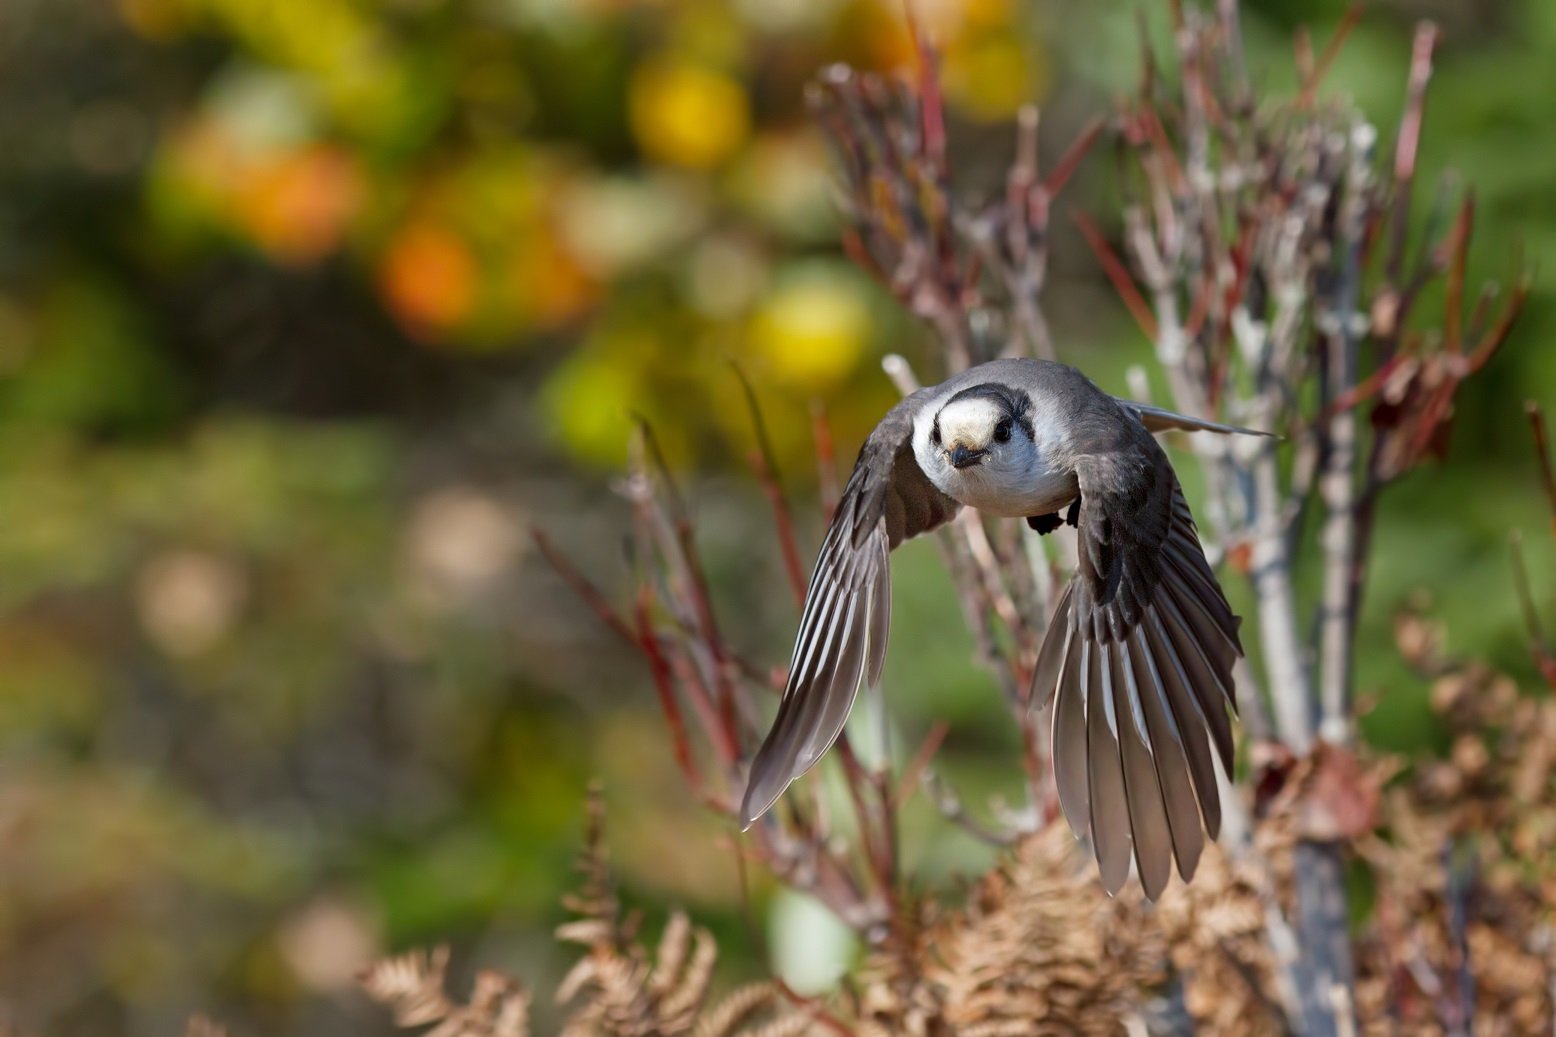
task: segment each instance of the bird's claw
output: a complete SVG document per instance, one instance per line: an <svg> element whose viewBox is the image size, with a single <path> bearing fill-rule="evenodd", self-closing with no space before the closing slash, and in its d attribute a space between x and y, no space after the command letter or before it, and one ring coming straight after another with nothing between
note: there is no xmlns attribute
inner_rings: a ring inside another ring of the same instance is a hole
<svg viewBox="0 0 1556 1037"><path fill-rule="evenodd" d="M1057 513L1049 513L1043 515L1027 517L1026 522L1031 528L1042 536L1057 530L1064 522Z"/></svg>
<svg viewBox="0 0 1556 1037"><path fill-rule="evenodd" d="M1077 527L1080 508L1080 500L1078 496L1069 507L1066 514L1062 519L1057 512L1027 517L1026 522L1031 528L1041 535L1045 535L1054 531L1066 524L1072 527Z"/></svg>

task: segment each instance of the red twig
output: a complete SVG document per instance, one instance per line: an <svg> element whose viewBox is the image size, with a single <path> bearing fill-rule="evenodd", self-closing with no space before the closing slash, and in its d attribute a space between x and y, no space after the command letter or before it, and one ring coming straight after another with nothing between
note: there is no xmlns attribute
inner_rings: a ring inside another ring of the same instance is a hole
<svg viewBox="0 0 1556 1037"><path fill-rule="evenodd" d="M1174 195L1180 195L1186 190L1186 178L1176 153L1158 114L1147 107L1139 112L1136 120L1143 129L1155 149L1155 155L1161 163L1166 174L1169 191Z"/></svg>
<svg viewBox="0 0 1556 1037"><path fill-rule="evenodd" d="M910 797L920 778L939 749L949 731L949 724L944 721L936 721L907 763L902 772L891 800L893 807Z"/></svg>
<svg viewBox="0 0 1556 1037"><path fill-rule="evenodd" d="M711 655L714 687L724 738L731 750L730 760L738 757L739 733L734 697L734 687L730 677L731 664L717 622L709 589L695 542L695 531L688 511L676 487L665 458L650 425L639 417L639 433L650 463L657 472L659 485L663 487L669 502L669 516L686 581L685 593L690 600L699 628L700 637Z"/></svg>
<svg viewBox="0 0 1556 1037"><path fill-rule="evenodd" d="M811 1013L813 1019L841 1037L854 1037L854 1031L838 1018L827 1010L823 1002L816 998L808 997L795 991L783 979L775 977L772 981L781 995L793 1004Z"/></svg>
<svg viewBox="0 0 1556 1037"><path fill-rule="evenodd" d="M690 593L695 607L704 640L712 656L716 689L721 720L726 738L734 749L733 756L738 756L739 732L734 695L734 686L729 674L730 662L717 623L708 587L699 557L695 551L693 530L689 522L682 522L677 528L691 581Z"/></svg>
<svg viewBox="0 0 1556 1037"><path fill-rule="evenodd" d="M778 482L763 454L755 451L751 456L751 461L773 512L781 552L790 587L797 605L804 605L805 583L788 506Z"/></svg>
<svg viewBox="0 0 1556 1037"><path fill-rule="evenodd" d="M720 760L726 765L733 765L740 757L738 740L727 729L695 667L680 652L669 659L675 678L685 689L689 700L701 726L712 744Z"/></svg>
<svg viewBox="0 0 1556 1037"><path fill-rule="evenodd" d="M1312 107L1313 100L1309 85L1315 80L1314 71L1315 67L1311 31L1305 26L1299 26L1295 31L1293 40L1294 60L1301 85L1297 103L1300 108L1306 110Z"/></svg>
<svg viewBox="0 0 1556 1037"><path fill-rule="evenodd" d="M863 848L878 889L889 899L893 897L895 868L891 845L877 829L862 790L872 783L845 734L839 738L835 748L844 769L845 781L856 816Z"/></svg>
<svg viewBox="0 0 1556 1037"><path fill-rule="evenodd" d="M1033 805L1045 822L1053 820L1056 814L1057 801L1055 796L1044 794L1045 776L1044 756L1038 722L1039 713L1029 710L1019 716L1020 731L1024 748L1022 759Z"/></svg>
<svg viewBox="0 0 1556 1037"><path fill-rule="evenodd" d="M1321 412L1315 424L1324 426L1337 413L1356 406L1374 397L1399 367L1410 359L1411 348L1407 346L1406 350L1391 357L1365 378L1337 397Z"/></svg>
<svg viewBox="0 0 1556 1037"><path fill-rule="evenodd" d="M937 179L943 181L947 174L946 147L943 102L939 86L938 57L934 49L924 37L912 0L904 0L905 14L911 40L918 62L918 81L923 151Z"/></svg>
<svg viewBox="0 0 1556 1037"><path fill-rule="evenodd" d="M1058 195L1080 164L1100 134L1105 124L1101 118L1091 120L1062 155L1058 162L1045 178L1042 185L1050 198Z"/></svg>
<svg viewBox="0 0 1556 1037"><path fill-rule="evenodd" d="M758 449L751 459L772 511L781 550L792 592L798 604L803 605L805 590L805 580L796 542L791 513L781 486L774 452L754 389L739 366L731 364L743 390L751 416Z"/></svg>
<svg viewBox="0 0 1556 1037"><path fill-rule="evenodd" d="M670 731L674 754L690 789L700 797L703 793L702 781L694 761L683 717L675 690L671 666L664 655L652 623L650 607L651 588L646 583L639 592L635 611L639 644L647 661L656 691Z"/></svg>
<svg viewBox="0 0 1556 1037"><path fill-rule="evenodd" d="M1520 278L1496 323L1485 332L1467 360L1467 370L1471 373L1480 369L1505 342L1518 316L1527 302L1532 286L1530 277L1526 274Z"/></svg>
<svg viewBox="0 0 1556 1037"><path fill-rule="evenodd" d="M1076 211L1074 219L1091 249L1101 264L1106 275L1140 328L1149 340L1156 341L1158 334L1158 326L1154 315L1136 286L1125 265L1089 218L1082 212Z"/></svg>
<svg viewBox="0 0 1556 1037"><path fill-rule="evenodd" d="M531 528L529 532L532 540L545 560L570 588L601 620L611 630L629 644L640 648L639 639L628 623L611 605L601 592L558 551L544 532L537 528Z"/></svg>
<svg viewBox="0 0 1556 1037"><path fill-rule="evenodd" d="M1543 411L1535 401L1527 401L1525 408L1531 425L1542 484L1549 507L1553 537L1556 536L1556 469L1553 465L1550 447L1550 439Z"/></svg>
<svg viewBox="0 0 1556 1037"><path fill-rule="evenodd" d="M1349 7L1318 59L1303 71L1303 77L1298 104L1304 108L1311 108L1315 102L1317 88L1325 77L1344 44L1357 23L1364 8L1358 3ZM1311 41L1304 31L1299 39ZM1309 61L1312 54L1309 49Z"/></svg>
<svg viewBox="0 0 1556 1037"><path fill-rule="evenodd" d="M1474 204L1474 192L1468 192L1465 196L1449 242L1450 260L1445 288L1444 347L1449 354L1460 354L1463 343L1463 299L1469 244L1473 232Z"/></svg>
<svg viewBox="0 0 1556 1037"><path fill-rule="evenodd" d="M848 228L843 231L841 243L845 256L864 270L867 274L884 287L891 289L890 277L886 274L870 251L857 231L852 228Z"/></svg>
<svg viewBox="0 0 1556 1037"><path fill-rule="evenodd" d="M1529 650L1547 683L1556 690L1556 651L1547 640L1535 606L1533 592L1529 582L1527 567L1523 553L1521 538L1515 530L1509 540L1513 567L1514 585L1529 640Z"/></svg>
<svg viewBox="0 0 1556 1037"><path fill-rule="evenodd" d="M1394 204L1390 222L1391 241L1386 267L1386 275L1390 285L1399 286L1409 225L1409 209L1424 116L1426 92L1432 73L1432 58L1438 35L1435 25L1424 21L1417 28L1413 45L1405 108L1401 121L1394 158Z"/></svg>
<svg viewBox="0 0 1556 1037"><path fill-rule="evenodd" d="M678 526L690 521L685 502L671 473L669 465L651 425L646 417L640 413L634 413L633 417L647 462L644 466L645 474L650 467L657 474L667 500L669 513L674 523Z"/></svg>
<svg viewBox="0 0 1556 1037"><path fill-rule="evenodd" d="M1433 442L1442 434L1444 423L1450 419L1453 398L1458 388L1458 378L1451 372L1444 371L1440 382L1427 391L1426 400L1420 405L1413 433L1409 439L1406 468L1411 467L1422 459Z"/></svg>

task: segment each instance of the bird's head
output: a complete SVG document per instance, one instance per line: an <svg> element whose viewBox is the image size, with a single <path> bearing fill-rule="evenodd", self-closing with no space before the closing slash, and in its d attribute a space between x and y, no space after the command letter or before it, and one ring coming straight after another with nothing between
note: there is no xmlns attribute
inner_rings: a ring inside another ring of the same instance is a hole
<svg viewBox="0 0 1556 1037"><path fill-rule="evenodd" d="M962 390L950 398L934 416L928 435L929 447L943 463L961 472L985 465L998 465L1022 458L1032 450L1032 429L1029 416L1030 402L1026 395L995 383L987 383Z"/></svg>

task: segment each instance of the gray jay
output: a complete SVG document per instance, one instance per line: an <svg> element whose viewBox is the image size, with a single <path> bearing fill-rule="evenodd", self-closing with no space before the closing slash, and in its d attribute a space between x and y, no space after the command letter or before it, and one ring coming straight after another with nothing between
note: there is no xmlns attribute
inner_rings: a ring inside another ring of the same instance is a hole
<svg viewBox="0 0 1556 1037"><path fill-rule="evenodd" d="M1175 473L1152 433L1167 429L1229 433L1250 432L1111 397L1071 367L1030 358L987 362L909 396L889 411L864 444L833 516L808 587L787 681L774 724L752 763L740 819L746 828L769 809L790 783L814 765L842 731L862 679L877 684L884 660L890 615L889 553L898 543L950 521L963 504L993 515L1024 519L1041 534L1067 522L1078 530L1078 569L1060 598L1038 655L1030 702L1051 712L1052 757L1061 807L1077 837L1090 842L1105 887L1114 894L1126 883L1133 860L1146 895L1154 900L1167 884L1174 859L1184 882L1193 877L1207 834L1216 839L1221 818L1212 748L1230 773L1233 757L1233 661L1241 655L1238 624L1204 555Z"/></svg>

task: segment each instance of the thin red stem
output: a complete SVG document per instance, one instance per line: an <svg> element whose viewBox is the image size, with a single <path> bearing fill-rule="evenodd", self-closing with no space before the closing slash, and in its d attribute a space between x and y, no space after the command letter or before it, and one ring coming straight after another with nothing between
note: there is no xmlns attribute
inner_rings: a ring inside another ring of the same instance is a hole
<svg viewBox="0 0 1556 1037"><path fill-rule="evenodd" d="M949 731L949 724L944 721L935 721L927 734L904 768L892 798L893 806L898 805L910 797L922 774L938 751Z"/></svg>
<svg viewBox="0 0 1556 1037"><path fill-rule="evenodd" d="M1471 192L1466 194L1453 230L1450 242L1450 261L1445 288L1444 348L1450 354L1460 354L1463 344L1463 301L1469 245L1472 237L1475 203Z"/></svg>
<svg viewBox="0 0 1556 1037"><path fill-rule="evenodd" d="M1133 280L1123 262L1107 242L1095 225L1084 213L1079 211L1074 214L1075 222L1125 305L1146 337L1154 343L1158 335L1158 326L1154 315Z"/></svg>
<svg viewBox="0 0 1556 1037"><path fill-rule="evenodd" d="M1358 3L1348 8L1320 56L1304 74L1299 103L1305 108L1310 108L1315 101L1317 89L1333 64L1345 42L1358 22L1364 6ZM1304 31L1301 38L1309 39Z"/></svg>
<svg viewBox="0 0 1556 1037"><path fill-rule="evenodd" d="M758 448L751 460L772 510L780 547L792 592L797 604L803 605L805 582L793 527L792 516L780 482L775 455L754 389L738 365L734 365L735 374L743 389L752 421Z"/></svg>
<svg viewBox="0 0 1556 1037"><path fill-rule="evenodd" d="M1549 506L1553 536L1556 536L1556 467L1553 463L1550 447L1550 439L1543 411L1536 402L1530 401L1525 404L1533 435L1542 484Z"/></svg>
<svg viewBox="0 0 1556 1037"><path fill-rule="evenodd" d="M1104 127L1103 119L1097 118L1090 121L1062 155L1058 162L1044 179L1043 185L1049 197L1057 196L1067 183L1098 137Z"/></svg>
<svg viewBox="0 0 1556 1037"><path fill-rule="evenodd" d="M639 639L631 627L592 583L558 551L544 532L537 528L531 528L529 532L532 540L545 560L570 588L597 616L612 631L629 644L639 648Z"/></svg>
<svg viewBox="0 0 1556 1037"><path fill-rule="evenodd" d="M702 781L694 761L683 716L675 690L672 669L664 655L651 619L650 602L652 591L646 583L639 592L635 613L639 643L648 664L656 691L670 731L674 754L688 785L694 793L702 794Z"/></svg>

